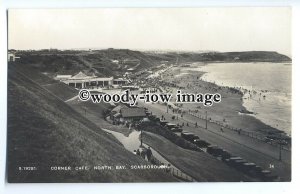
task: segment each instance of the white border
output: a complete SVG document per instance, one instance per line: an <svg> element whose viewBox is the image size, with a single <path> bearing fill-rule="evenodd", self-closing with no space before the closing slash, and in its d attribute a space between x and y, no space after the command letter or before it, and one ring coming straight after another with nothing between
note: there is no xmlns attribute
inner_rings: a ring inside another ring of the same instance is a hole
<svg viewBox="0 0 300 194"><path fill-rule="evenodd" d="M299 186L297 190L297 183L299 183L300 171L299 167L300 161L299 155L300 133L299 112L300 108L299 104L300 94L300 87L297 87L297 83L300 83L300 57L300 40L299 36L300 32L299 28L300 20L300 2L295 1L273 0L262 2L259 0L246 1L236 0L227 1L215 0L198 1L188 0L112 0L50 0L46 1L30 0L3 0L1 6L0 19L1 29L0 34L1 42L0 60L1 64L0 75L0 86L1 90L0 105L0 164L0 193L20 193L24 194L28 193L32 194L37 193L49 194L70 193L74 194L81 193L137 193L141 194L166 193L180 194L187 193L203 193L207 194L214 193L230 194L251 193L260 193L265 194L270 193L275 194L283 193L290 194L299 192ZM293 49L293 86L292 105L293 111L292 118L293 122L292 137L293 144L292 159L292 183L170 183L166 184L156 183L145 183L119 184L115 183L107 184L20 184L9 184L5 182L6 142L6 123L7 69L7 59L6 52L7 48L6 25L6 10L9 8L81 8L85 7L89 8L96 7L206 7L209 6L293 6L293 37L292 41Z"/></svg>

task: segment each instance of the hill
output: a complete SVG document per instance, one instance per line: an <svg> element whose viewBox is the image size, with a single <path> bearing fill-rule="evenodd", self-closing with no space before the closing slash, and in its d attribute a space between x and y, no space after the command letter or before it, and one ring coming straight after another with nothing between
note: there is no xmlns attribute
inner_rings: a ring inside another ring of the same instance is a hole
<svg viewBox="0 0 300 194"><path fill-rule="evenodd" d="M18 64L31 67L40 72L47 73L51 78L57 74L69 74L73 75L81 71L87 74L95 74L98 76L108 76L121 77L127 72L134 72L143 71L162 64L177 64L197 62L266 62L291 62L290 58L277 52L261 51L229 52L147 52L135 51L127 49L107 49L103 50L94 50L87 51L71 50L67 51L53 50L25 51L17 51L17 56L20 56L20 60L16 62Z"/></svg>
<svg viewBox="0 0 300 194"><path fill-rule="evenodd" d="M28 65L16 64L11 64L9 67L9 73L14 74L22 74L25 76L30 77L30 79L37 83L42 87L52 93L58 98L63 101L65 101L73 97L78 94L77 90L59 81L53 79L41 73L36 69L32 68Z"/></svg>
<svg viewBox="0 0 300 194"><path fill-rule="evenodd" d="M145 55L142 52L125 49L108 49L106 50L84 51L22 51L17 54L22 58L18 62L19 64L28 65L42 72L46 72L51 75L60 74L74 74L82 71L88 74L90 73L94 73L99 76L122 76L128 69L132 69L134 71L142 70L146 68L154 66L160 62Z"/></svg>
<svg viewBox="0 0 300 194"><path fill-rule="evenodd" d="M134 164L147 164L147 162L129 152L112 136L103 131L93 123L83 117L59 98L48 90L40 86L36 81L44 76L31 73L35 80L34 82L26 73L18 71L19 68L8 66L8 109L7 113L8 117L7 126L7 168L8 182L140 182L177 181L162 171L154 170L114 170L99 171L91 169L86 171L61 171L49 170L54 166L71 166L72 168L76 166L99 166L108 165L112 166ZM25 170L25 167L33 167L37 167L37 170Z"/></svg>
<svg viewBox="0 0 300 194"><path fill-rule="evenodd" d="M162 53L155 53L151 52L146 54L147 56L164 58L167 60L171 58L175 59L178 58L178 63L195 62L290 62L291 60L290 58L286 56L276 52L264 51L246 51L244 52L206 52L202 53L192 52L180 52L174 53L176 52Z"/></svg>

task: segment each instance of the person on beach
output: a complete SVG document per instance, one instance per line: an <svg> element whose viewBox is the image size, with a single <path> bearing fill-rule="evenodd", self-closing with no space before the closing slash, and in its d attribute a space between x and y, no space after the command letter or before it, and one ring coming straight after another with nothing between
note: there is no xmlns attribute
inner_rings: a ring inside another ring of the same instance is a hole
<svg viewBox="0 0 300 194"><path fill-rule="evenodd" d="M142 149L141 154L140 154L143 159L145 159L146 153L145 149Z"/></svg>
<svg viewBox="0 0 300 194"><path fill-rule="evenodd" d="M136 151L136 155L140 155L140 152L138 148Z"/></svg>
<svg viewBox="0 0 300 194"><path fill-rule="evenodd" d="M168 164L166 170L166 172L169 172L167 173L171 172L171 166L172 165Z"/></svg>
<svg viewBox="0 0 300 194"><path fill-rule="evenodd" d="M239 129L238 132L239 136L241 133L242 129Z"/></svg>
<svg viewBox="0 0 300 194"><path fill-rule="evenodd" d="M197 121L195 124L195 128L199 127L198 126Z"/></svg>
<svg viewBox="0 0 300 194"><path fill-rule="evenodd" d="M150 147L148 147L146 151L147 160L150 161L152 157L152 152Z"/></svg>
<svg viewBox="0 0 300 194"><path fill-rule="evenodd" d="M137 155L137 151L135 150L132 152L136 155Z"/></svg>
<svg viewBox="0 0 300 194"><path fill-rule="evenodd" d="M223 127L221 127L220 130L222 132L224 132Z"/></svg>

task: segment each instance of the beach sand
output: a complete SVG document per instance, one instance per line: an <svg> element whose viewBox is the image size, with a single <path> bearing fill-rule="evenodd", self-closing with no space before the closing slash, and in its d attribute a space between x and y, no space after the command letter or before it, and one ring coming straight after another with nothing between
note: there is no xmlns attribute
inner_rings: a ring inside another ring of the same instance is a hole
<svg viewBox="0 0 300 194"><path fill-rule="evenodd" d="M166 82L172 83L177 85L177 87L163 87L165 91L171 91L175 96L177 91L178 87L182 87L181 88L182 93L200 93L204 94L209 93L218 93L222 95L222 100L221 102L210 107L206 107L201 103L183 103L181 109L188 111L194 112L198 115L205 116L205 112L207 111L208 118L222 123L229 126L251 132L256 132L265 135L278 134L279 130L268 125L257 119L249 114L244 114L247 112L246 108L243 105L243 94L240 92L231 88L225 87L221 87L213 83L208 82L201 80L201 76L206 72L193 71L193 65L191 68L185 69L186 68L176 67L172 68L162 74L163 80ZM174 104L175 102L175 98L172 98ZM241 112L245 112L242 115Z"/></svg>

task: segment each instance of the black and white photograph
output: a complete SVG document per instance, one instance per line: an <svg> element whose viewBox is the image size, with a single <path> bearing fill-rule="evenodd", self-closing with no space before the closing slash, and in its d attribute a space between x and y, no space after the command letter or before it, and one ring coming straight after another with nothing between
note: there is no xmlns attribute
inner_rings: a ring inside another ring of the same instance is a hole
<svg viewBox="0 0 300 194"><path fill-rule="evenodd" d="M229 182L290 182L292 174L292 30L292 7L263 7L144 8L71 8L7 9L7 119L6 174L8 183L126 183Z"/></svg>

